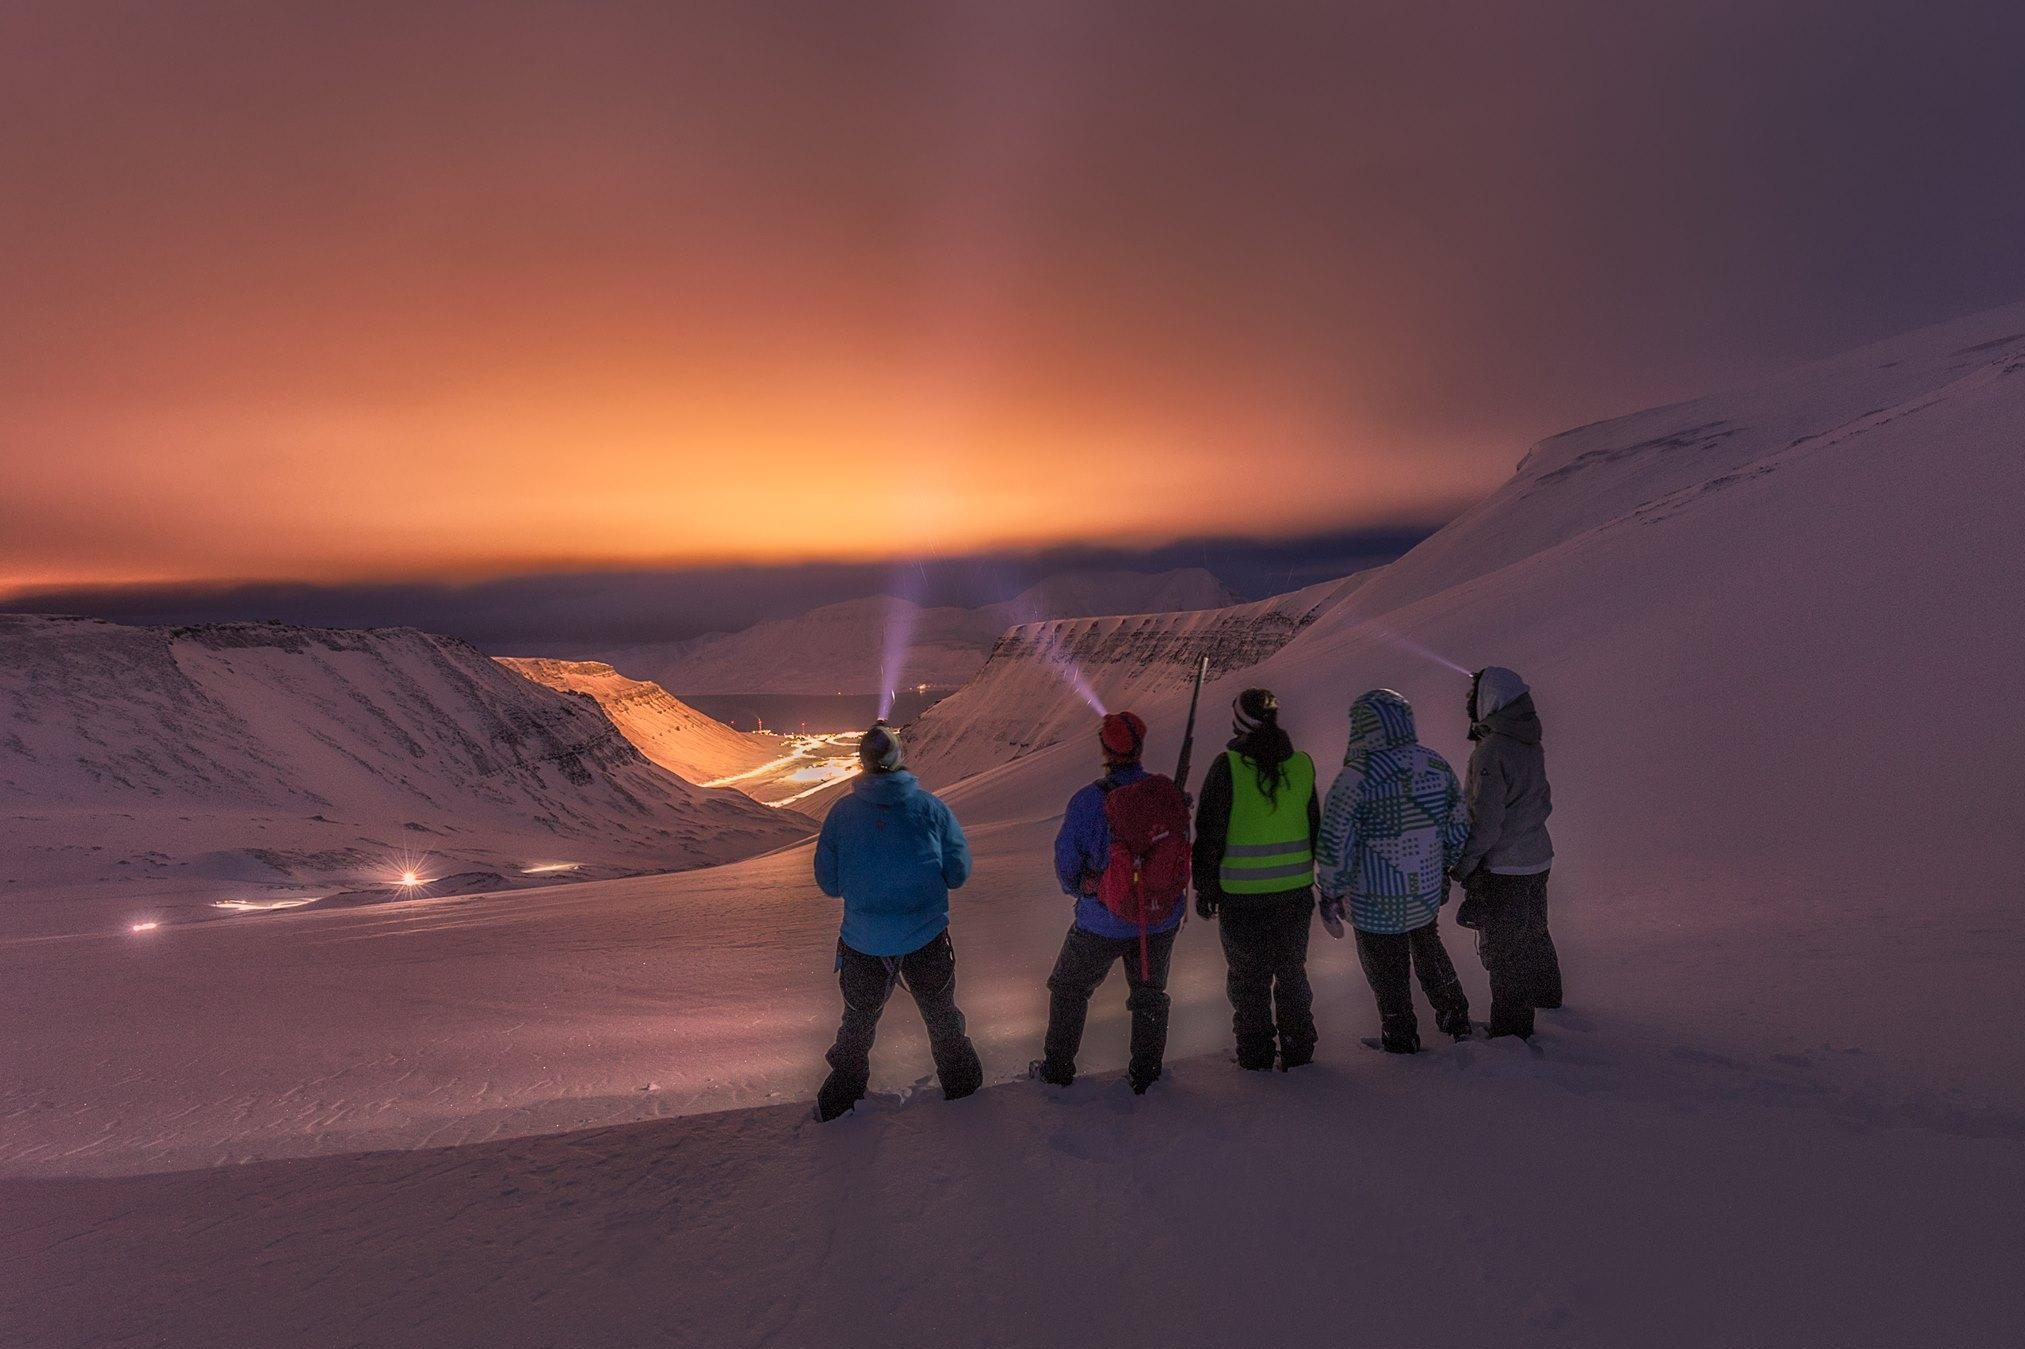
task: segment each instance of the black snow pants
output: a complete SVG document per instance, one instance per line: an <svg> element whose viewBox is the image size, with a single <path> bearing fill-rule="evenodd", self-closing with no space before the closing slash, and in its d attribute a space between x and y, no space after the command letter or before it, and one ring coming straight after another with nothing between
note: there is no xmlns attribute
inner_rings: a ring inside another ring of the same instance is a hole
<svg viewBox="0 0 2025 1349"><path fill-rule="evenodd" d="M1314 902L1311 889L1268 895L1224 897L1217 917L1228 967L1227 990L1232 1007L1238 1062L1246 1069L1271 1069L1276 1037L1282 1066L1290 1069L1311 1062L1317 1038L1306 961Z"/></svg>
<svg viewBox="0 0 2025 1349"><path fill-rule="evenodd" d="M904 983L917 1005L928 1034L940 1084L947 1100L969 1095L982 1085L982 1065L966 1031L965 1020L956 1003L955 956L947 929L923 947L901 956L871 956L838 942L837 970L845 1005L836 1041L826 1057L832 1069L818 1095L818 1113L827 1120L845 1112L865 1095L869 1078L869 1059L879 1019L896 985Z"/></svg>
<svg viewBox="0 0 2025 1349"><path fill-rule="evenodd" d="M1561 970L1547 923L1547 871L1532 875L1498 875L1480 871L1467 878L1470 889L1478 897L1484 914L1477 945L1492 988L1490 1034L1529 1037L1534 1030L1534 1009L1560 1007L1562 1000Z"/></svg>
<svg viewBox="0 0 2025 1349"><path fill-rule="evenodd" d="M1410 1053L1421 1047L1408 973L1415 973L1434 1013L1437 1028L1448 1035L1468 1033L1469 1015L1467 999L1440 935L1438 919L1406 933L1385 934L1356 931L1355 937L1359 958L1375 996L1381 1020L1381 1044L1387 1052Z"/></svg>
<svg viewBox="0 0 2025 1349"><path fill-rule="evenodd" d="M1149 934L1146 939L1146 963L1142 969L1139 938L1108 938L1072 925L1047 983L1050 994L1050 1014L1044 1044L1043 1077L1058 1086L1072 1083L1092 995L1108 976L1113 963L1123 960L1128 990L1126 1005L1131 1018L1129 1078L1134 1086L1142 1090L1160 1077L1168 1031L1170 999L1166 989L1176 931Z"/></svg>

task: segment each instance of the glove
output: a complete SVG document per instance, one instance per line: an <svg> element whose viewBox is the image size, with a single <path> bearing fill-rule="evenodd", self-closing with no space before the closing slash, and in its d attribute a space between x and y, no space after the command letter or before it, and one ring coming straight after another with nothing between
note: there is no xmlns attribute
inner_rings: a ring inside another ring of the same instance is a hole
<svg viewBox="0 0 2025 1349"><path fill-rule="evenodd" d="M1220 906L1220 895L1204 890L1199 890L1196 899L1196 912L1203 920L1212 920L1217 917Z"/></svg>
<svg viewBox="0 0 2025 1349"><path fill-rule="evenodd" d="M1341 939L1344 935L1344 903L1341 897L1324 895L1321 900L1319 910L1321 921L1332 938Z"/></svg>
<svg viewBox="0 0 2025 1349"><path fill-rule="evenodd" d="M1457 926L1475 931L1481 931L1484 926L1484 903L1480 896L1466 893L1453 918Z"/></svg>

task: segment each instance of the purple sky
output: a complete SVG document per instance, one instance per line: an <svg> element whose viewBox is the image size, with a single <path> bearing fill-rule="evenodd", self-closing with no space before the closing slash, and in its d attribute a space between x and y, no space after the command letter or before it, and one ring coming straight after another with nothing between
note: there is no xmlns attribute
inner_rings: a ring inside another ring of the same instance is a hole
<svg viewBox="0 0 2025 1349"><path fill-rule="evenodd" d="M431 581L569 569L847 560L1207 536L1308 534L1435 519L1497 484L1532 439L1910 326L2025 296L2025 5L1936 3L1028 4L16 4L0 12L0 591L161 580Z"/></svg>

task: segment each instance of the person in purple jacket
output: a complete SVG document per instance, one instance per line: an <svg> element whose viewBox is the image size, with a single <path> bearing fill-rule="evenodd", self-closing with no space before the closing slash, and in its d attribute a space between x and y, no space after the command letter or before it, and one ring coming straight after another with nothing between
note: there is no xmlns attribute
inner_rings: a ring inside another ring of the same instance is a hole
<svg viewBox="0 0 2025 1349"><path fill-rule="evenodd" d="M1139 927L1109 911L1097 898L1098 881L1109 860L1111 843L1104 802L1112 790L1143 780L1149 775L1141 763L1146 733L1144 720L1128 711L1105 716L1098 737L1106 774L1071 797L1055 845L1056 876L1065 894L1075 899L1074 918L1047 984L1051 997L1043 1057L1030 1065L1030 1076L1061 1087L1071 1085L1091 998L1117 961L1123 960L1128 988L1126 1004L1131 1017L1129 1080L1134 1093L1143 1093L1161 1076L1171 1003L1166 988L1175 935L1184 917L1181 904L1158 928L1147 932L1143 968Z"/></svg>

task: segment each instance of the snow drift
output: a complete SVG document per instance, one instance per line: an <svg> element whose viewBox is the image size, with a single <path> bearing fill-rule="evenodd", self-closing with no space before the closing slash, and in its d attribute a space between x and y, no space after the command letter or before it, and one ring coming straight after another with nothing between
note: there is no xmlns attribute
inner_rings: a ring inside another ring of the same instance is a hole
<svg viewBox="0 0 2025 1349"><path fill-rule="evenodd" d="M411 630L335 631L258 624L166 629L57 618L0 616L0 830L4 830L15 919L28 896L50 886L109 883L122 893L167 893L189 885L253 892L265 884L328 887L381 886L410 866L430 875L479 870L517 878L527 867L570 863L592 874L688 867L749 854L795 838L802 826L731 792L705 792L646 761L590 700L554 692L508 671L464 643Z"/></svg>

